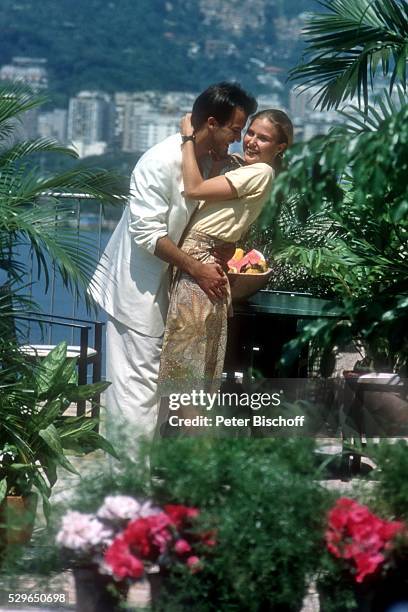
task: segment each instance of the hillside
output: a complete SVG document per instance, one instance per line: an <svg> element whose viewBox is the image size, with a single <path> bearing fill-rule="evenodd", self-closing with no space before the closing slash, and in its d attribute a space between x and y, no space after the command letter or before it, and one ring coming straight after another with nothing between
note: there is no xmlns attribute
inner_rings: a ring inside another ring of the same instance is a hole
<svg viewBox="0 0 408 612"><path fill-rule="evenodd" d="M298 15L304 11L319 8L315 0L152 0L3 0L0 5L0 55L2 64L7 63L14 56L47 57L50 79L50 89L64 97L84 88L98 88L108 91L148 89L175 90L197 90L210 82L225 78L236 78L254 90L262 90L262 81L257 80L259 69L263 61L271 72L293 65L300 52L300 47L294 35L299 29Z"/></svg>

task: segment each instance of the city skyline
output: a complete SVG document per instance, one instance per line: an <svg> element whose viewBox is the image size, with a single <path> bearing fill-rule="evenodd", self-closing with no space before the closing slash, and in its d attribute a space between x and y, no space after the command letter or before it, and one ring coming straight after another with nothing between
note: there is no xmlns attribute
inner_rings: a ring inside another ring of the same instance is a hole
<svg viewBox="0 0 408 612"><path fill-rule="evenodd" d="M198 92L171 91L163 92L151 90L132 92L117 92L112 95L99 90L81 90L74 96L70 97L66 108L55 108L42 112L37 109L28 113L23 122L22 137L51 137L74 147L81 158L97 155L102 155L110 151L118 151L141 154L149 148L178 130L180 118L184 113L189 111ZM275 75L274 85L269 94L265 93L258 96L259 108L278 107L290 112L295 126L297 140L304 140L327 132L337 119L336 112L322 112L314 110L312 97L317 90L294 86L290 89L287 102L282 82ZM49 88L46 58L26 58L18 56L9 64L3 65L0 69L0 81L22 81L29 85L35 92L47 92Z"/></svg>

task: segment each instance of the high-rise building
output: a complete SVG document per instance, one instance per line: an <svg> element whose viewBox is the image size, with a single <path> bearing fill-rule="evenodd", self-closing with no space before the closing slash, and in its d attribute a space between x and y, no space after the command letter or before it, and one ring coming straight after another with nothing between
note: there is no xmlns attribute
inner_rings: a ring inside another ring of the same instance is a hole
<svg viewBox="0 0 408 612"><path fill-rule="evenodd" d="M72 143L82 157L104 153L113 140L114 126L114 107L109 96L103 92L95 91L81 91L69 101L67 129L67 140Z"/></svg>
<svg viewBox="0 0 408 612"><path fill-rule="evenodd" d="M38 114L38 135L43 138L53 138L64 144L67 139L67 110L63 109L53 109L52 111Z"/></svg>
<svg viewBox="0 0 408 612"><path fill-rule="evenodd" d="M126 152L131 152L140 151L137 145L137 126L141 115L148 113L153 113L154 107L151 100L151 96L144 92L136 93L117 93L115 96L115 142L120 149Z"/></svg>
<svg viewBox="0 0 408 612"><path fill-rule="evenodd" d="M22 82L30 86L32 90L37 93L48 88L48 78L46 65L48 61L44 58L13 57L11 64L3 65L0 70L0 80L14 82Z"/></svg>
<svg viewBox="0 0 408 612"><path fill-rule="evenodd" d="M121 149L126 152L135 152L142 153L168 136L178 131L180 119L183 113L191 109L191 95L175 92L169 92L159 97L151 96L152 92L140 92L136 93L121 93L115 95L116 115L115 129L117 142L121 141Z"/></svg>
<svg viewBox="0 0 408 612"><path fill-rule="evenodd" d="M289 94L289 104L292 117L302 119L314 111L317 99L316 95L319 89L317 86L310 87L303 85L292 87Z"/></svg>
<svg viewBox="0 0 408 612"><path fill-rule="evenodd" d="M143 152L169 136L179 131L180 114L160 114L153 112L148 112L144 111L134 115L132 123L132 128L128 135L128 141L124 140L124 150L138 152Z"/></svg>
<svg viewBox="0 0 408 612"><path fill-rule="evenodd" d="M48 86L48 78L46 65L47 60L44 58L13 57L11 64L3 65L0 69L0 81L13 83L20 82L27 85L36 93L46 90ZM38 108L34 108L25 112L21 117L21 122L17 127L15 134L16 140L21 140L27 138L36 138L38 135L38 122L39 112Z"/></svg>

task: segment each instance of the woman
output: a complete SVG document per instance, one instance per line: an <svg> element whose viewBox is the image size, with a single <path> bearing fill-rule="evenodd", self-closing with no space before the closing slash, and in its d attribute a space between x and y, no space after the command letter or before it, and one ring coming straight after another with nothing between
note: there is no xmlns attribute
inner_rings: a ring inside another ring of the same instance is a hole
<svg viewBox="0 0 408 612"><path fill-rule="evenodd" d="M270 194L273 177L280 166L282 153L293 142L293 126L286 114L278 110L270 109L256 113L252 118L243 141L244 158L230 157L230 168L223 175L203 180L195 155L194 140L194 131L188 114L181 121L183 178L185 197L202 201L192 218L180 246L186 253L204 263L214 263L213 250L218 251L239 240L259 215ZM177 271L172 288L161 357L159 380L162 392L167 393L175 390L175 382L184 384L180 389L187 392L186 381L191 388L217 389L221 377L225 354L227 334L227 318L230 310L231 300L229 290L226 298L212 302L191 276Z"/></svg>

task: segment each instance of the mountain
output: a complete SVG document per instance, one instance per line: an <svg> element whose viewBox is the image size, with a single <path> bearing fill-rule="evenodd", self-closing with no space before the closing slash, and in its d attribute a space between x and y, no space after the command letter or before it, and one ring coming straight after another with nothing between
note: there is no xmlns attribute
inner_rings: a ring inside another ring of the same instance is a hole
<svg viewBox="0 0 408 612"><path fill-rule="evenodd" d="M258 94L268 82L268 76L284 72L298 60L301 48L298 36L302 23L302 12L320 8L316 0L85 0L0 0L0 50L1 64L6 64L14 56L43 57L48 60L50 89L65 98L81 89L101 89L107 91L132 91L149 89L198 91L212 81L235 78Z"/></svg>

